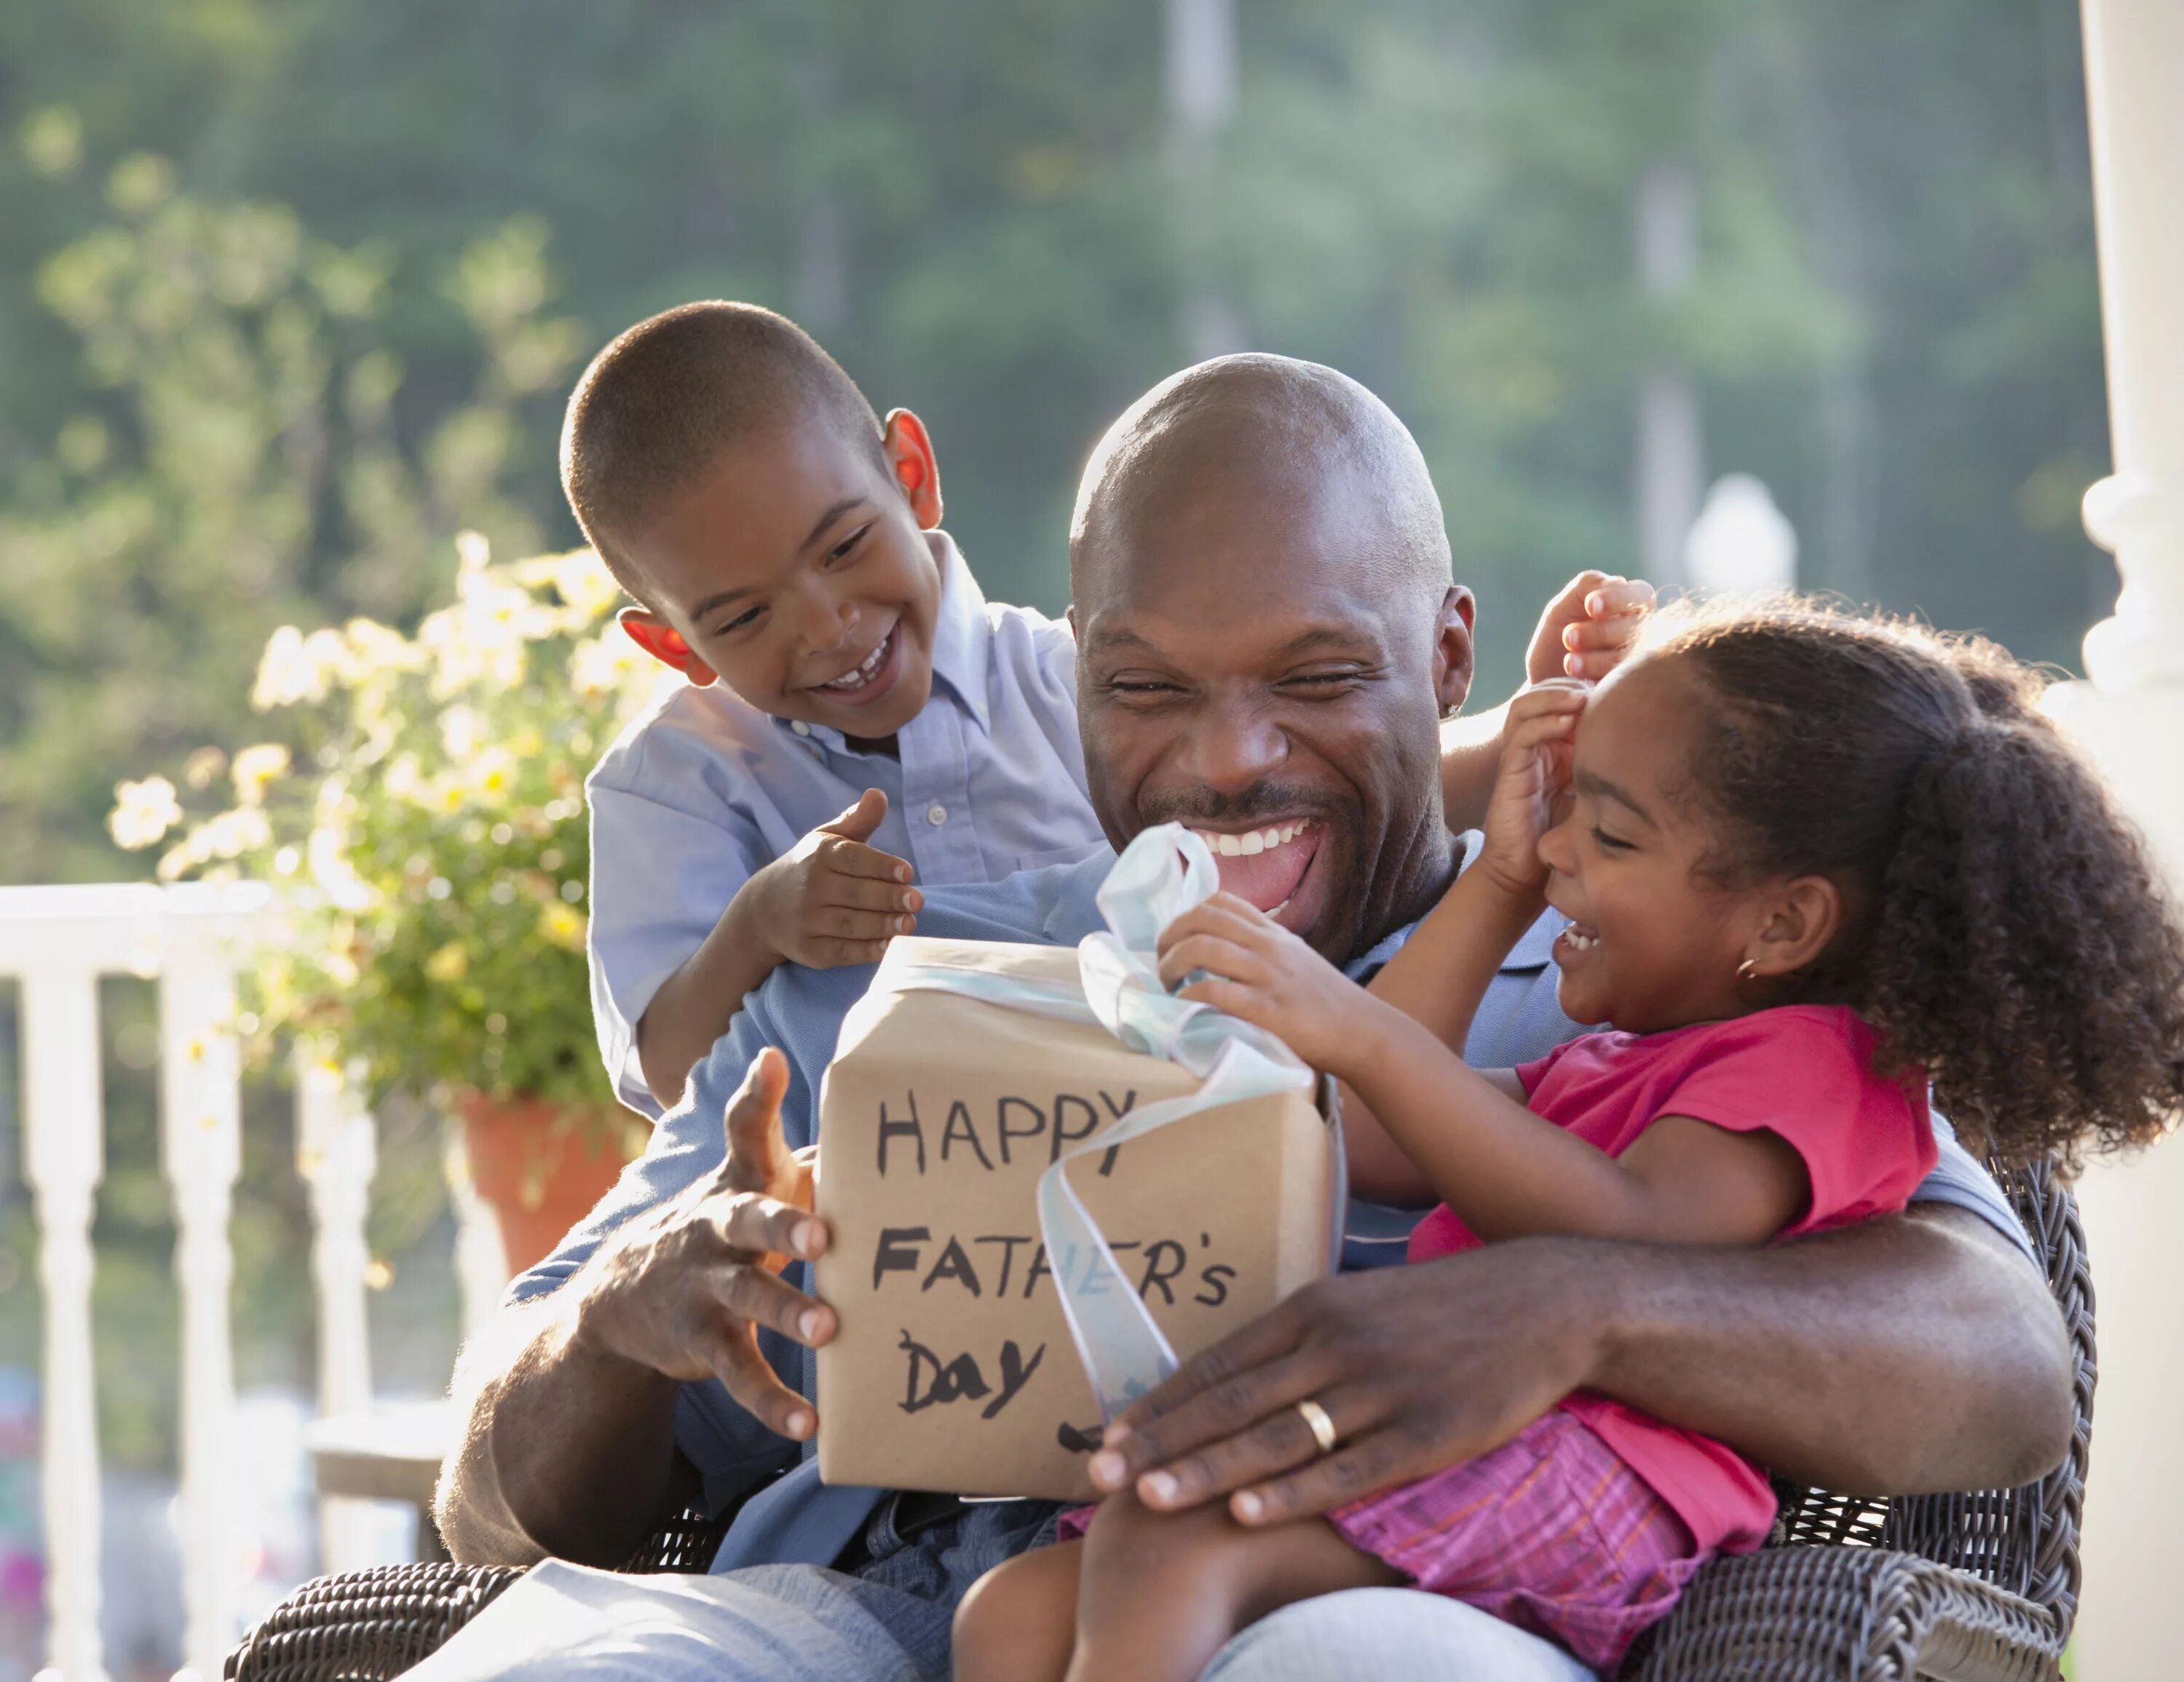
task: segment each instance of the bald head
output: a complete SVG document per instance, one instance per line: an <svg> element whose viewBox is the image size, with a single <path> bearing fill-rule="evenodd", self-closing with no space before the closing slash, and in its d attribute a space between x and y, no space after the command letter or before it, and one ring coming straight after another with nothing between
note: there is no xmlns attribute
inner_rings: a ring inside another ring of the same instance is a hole
<svg viewBox="0 0 2184 1682"><path fill-rule="evenodd" d="M1453 584L1439 504L1418 448L1394 414L1362 386L1330 369L1279 357L1251 354L1209 361L1166 381L1131 407L1103 438L1085 472L1072 531L1072 578L1079 709L1088 792L1117 845L1150 823L1181 821L1212 836L1223 884L1340 962L1429 905L1447 881L1451 846L1440 805L1440 720L1462 704L1471 674L1471 596Z"/></svg>
<svg viewBox="0 0 2184 1682"><path fill-rule="evenodd" d="M1245 354L1214 359L1179 372L1152 388L1116 420L1093 453L1080 482L1069 541L1073 599L1083 607L1103 570L1166 523L1211 503L1255 503L1273 514L1315 500L1340 503L1366 519L1349 555L1406 599L1439 599L1451 582L1450 552L1438 498L1424 460L1406 426L1380 399L1354 379L1320 365L1271 354Z"/></svg>

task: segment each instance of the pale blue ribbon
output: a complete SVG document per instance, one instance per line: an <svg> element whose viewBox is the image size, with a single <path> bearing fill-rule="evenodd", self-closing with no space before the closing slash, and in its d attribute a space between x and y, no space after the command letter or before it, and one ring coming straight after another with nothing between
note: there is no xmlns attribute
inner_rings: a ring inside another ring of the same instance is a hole
<svg viewBox="0 0 2184 1682"><path fill-rule="evenodd" d="M1134 1050L1176 1062L1201 1079L1197 1091L1136 1107L1065 1150L1042 1174L1035 1192L1041 1234L1067 1323L1105 1420L1176 1370L1176 1357L1067 1176L1067 1166L1199 1113L1257 1097L1312 1089L1314 1074L1275 1037L1207 1005L1178 999L1163 986L1157 973L1156 942L1167 924L1217 889L1217 869L1203 840L1182 825L1170 823L1144 830L1123 849L1095 897L1107 929L1086 935L1078 946L1081 990L1022 977L923 963L888 966L884 975L897 990L942 990L1061 1020L1100 1025Z"/></svg>

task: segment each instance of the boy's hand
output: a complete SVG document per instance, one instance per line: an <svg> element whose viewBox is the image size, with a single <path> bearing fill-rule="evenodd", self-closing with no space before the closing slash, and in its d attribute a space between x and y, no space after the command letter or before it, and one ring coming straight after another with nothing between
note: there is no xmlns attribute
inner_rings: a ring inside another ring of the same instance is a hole
<svg viewBox="0 0 2184 1682"><path fill-rule="evenodd" d="M1517 696L1508 705L1499 771L1483 826L1484 841L1477 866L1510 894L1532 897L1544 890L1548 871L1538 851L1540 837L1561 819L1568 788L1571 751L1577 724L1590 696L1590 686L1567 678L1540 683Z"/></svg>
<svg viewBox="0 0 2184 1682"><path fill-rule="evenodd" d="M1170 989L1196 970L1206 972L1206 977L1181 989L1178 997L1212 1005L1273 1033L1312 1067L1340 1072L1346 1054L1357 1051L1360 1039L1354 1024L1379 1005L1301 939L1237 895L1219 892L1168 924L1158 943L1160 977Z"/></svg>
<svg viewBox="0 0 2184 1682"><path fill-rule="evenodd" d="M1613 671L1626 655L1655 599L1654 588L1649 583L1590 570L1577 576L1546 607L1527 652L1527 677L1532 683L1564 677L1597 682Z"/></svg>
<svg viewBox="0 0 2184 1682"><path fill-rule="evenodd" d="M822 968L877 961L893 936L911 933L922 897L910 883L912 871L907 862L865 844L886 815L887 799L880 791L868 788L852 809L805 835L791 851L764 867L752 880L760 899L760 927L769 949L780 960Z"/></svg>

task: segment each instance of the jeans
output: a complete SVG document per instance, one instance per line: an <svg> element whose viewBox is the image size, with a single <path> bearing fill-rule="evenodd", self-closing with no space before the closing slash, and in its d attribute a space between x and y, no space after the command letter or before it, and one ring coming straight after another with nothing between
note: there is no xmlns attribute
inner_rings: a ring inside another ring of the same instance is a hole
<svg viewBox="0 0 2184 1682"><path fill-rule="evenodd" d="M1051 1535L1052 1505L1012 1501L970 1507L961 1518L903 1540L893 1534L889 1505L875 1514L855 1574L806 1566L766 1566L713 1576L621 1576L553 1561L539 1566L405 1678L405 1682L946 1682L953 1607L973 1580L999 1561ZM1592 1674L1561 1650L1457 1601L1407 1589L1358 1590L1295 1604L1244 1631L1217 1656L1206 1682L1592 1682Z"/></svg>

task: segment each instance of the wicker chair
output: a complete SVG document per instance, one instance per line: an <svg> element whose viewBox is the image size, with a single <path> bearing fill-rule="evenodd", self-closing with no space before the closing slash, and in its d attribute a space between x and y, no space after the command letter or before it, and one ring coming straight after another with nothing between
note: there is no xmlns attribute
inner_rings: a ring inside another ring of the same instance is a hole
<svg viewBox="0 0 2184 1682"><path fill-rule="evenodd" d="M2029 1682L2057 1677L2079 1590L2078 1532L2095 1375L2092 1296L2084 1243L2073 1197L2043 1166L1997 1171L2042 1256L2071 1338L2075 1358L2074 1437L2064 1463L2042 1480L2014 1490L1876 1501L1780 1486L1782 1514L1768 1549L1710 1566L1693 1581L1676 1613L1646 1635L1623 1671L1636 1682ZM428 1656L521 1574L514 1570L439 1563L385 1568L309 1583L276 1609L226 1660L227 1682L383 1682ZM726 1524L691 1510L653 1537L625 1571L705 1571Z"/></svg>

